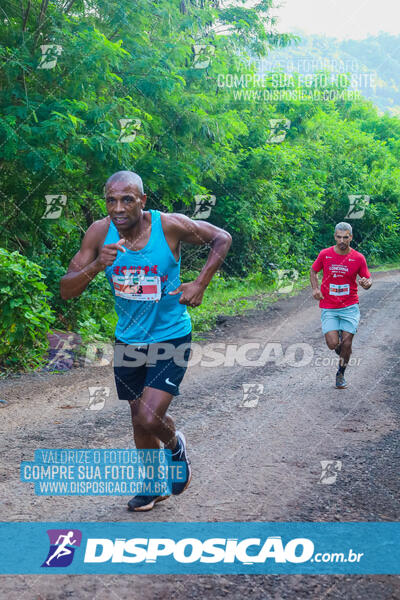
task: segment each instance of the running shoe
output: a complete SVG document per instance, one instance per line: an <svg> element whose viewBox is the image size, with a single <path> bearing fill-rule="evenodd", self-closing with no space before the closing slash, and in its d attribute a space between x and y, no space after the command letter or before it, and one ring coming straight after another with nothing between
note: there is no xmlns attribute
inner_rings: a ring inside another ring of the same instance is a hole
<svg viewBox="0 0 400 600"><path fill-rule="evenodd" d="M347 388L347 384L343 373L337 373L336 376L336 388L341 389Z"/></svg>
<svg viewBox="0 0 400 600"><path fill-rule="evenodd" d="M186 443L185 437L182 432L176 430L176 437L178 441L179 447L179 451L172 458L173 461L181 461L185 463L186 467L186 476L183 481L172 482L172 495L178 495L182 493L186 490L190 483L191 479L191 471L190 462L187 456Z"/></svg>
<svg viewBox="0 0 400 600"><path fill-rule="evenodd" d="M167 499L170 495L162 496L137 495L132 498L128 503L128 510L133 511L148 511L152 509L156 503Z"/></svg>

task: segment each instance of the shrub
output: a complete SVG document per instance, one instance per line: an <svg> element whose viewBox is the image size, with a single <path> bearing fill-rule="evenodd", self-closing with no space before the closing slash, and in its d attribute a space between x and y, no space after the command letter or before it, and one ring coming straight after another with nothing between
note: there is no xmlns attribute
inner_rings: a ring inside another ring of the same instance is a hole
<svg viewBox="0 0 400 600"><path fill-rule="evenodd" d="M50 296L46 286L42 281L44 277L39 266L26 258L16 251L11 253L4 249L0 248L0 302L1 310L0 333L2 341L0 348L0 367L5 371L24 368L32 368L41 364L48 345L47 335L50 325L55 319L48 303Z"/></svg>

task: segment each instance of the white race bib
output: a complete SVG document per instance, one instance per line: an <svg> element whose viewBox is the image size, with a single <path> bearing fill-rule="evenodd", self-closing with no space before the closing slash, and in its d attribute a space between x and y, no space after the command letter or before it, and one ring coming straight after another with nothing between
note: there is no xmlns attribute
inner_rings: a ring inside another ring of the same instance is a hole
<svg viewBox="0 0 400 600"><path fill-rule="evenodd" d="M161 282L159 276L146 276L142 270L141 272L129 273L122 275L112 275L113 285L114 285L115 295L129 300L150 301L158 301L161 297Z"/></svg>
<svg viewBox="0 0 400 600"><path fill-rule="evenodd" d="M329 287L329 294L334 296L338 296L349 295L350 293L350 284L345 284L339 285L341 284L335 284L331 283Z"/></svg>

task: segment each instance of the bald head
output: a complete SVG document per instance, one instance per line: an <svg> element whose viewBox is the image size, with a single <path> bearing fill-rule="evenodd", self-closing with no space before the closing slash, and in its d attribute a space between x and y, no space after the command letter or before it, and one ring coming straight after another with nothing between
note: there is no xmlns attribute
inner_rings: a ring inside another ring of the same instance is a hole
<svg viewBox="0 0 400 600"><path fill-rule="evenodd" d="M139 175L131 171L120 171L113 174L107 181L105 185L105 196L106 206L108 214L122 236L123 237L144 218L143 213L146 203L147 197L143 190L143 185L142 180Z"/></svg>
<svg viewBox="0 0 400 600"><path fill-rule="evenodd" d="M105 185L105 191L110 186L116 183L120 183L129 184L136 186L141 194L142 196L144 193L143 183L141 177L137 174L131 171L118 171L109 177Z"/></svg>

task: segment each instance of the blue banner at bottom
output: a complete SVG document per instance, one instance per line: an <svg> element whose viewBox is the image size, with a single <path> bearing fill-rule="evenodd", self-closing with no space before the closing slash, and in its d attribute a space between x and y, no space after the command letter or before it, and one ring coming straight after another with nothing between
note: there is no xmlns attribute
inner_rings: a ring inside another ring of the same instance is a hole
<svg viewBox="0 0 400 600"><path fill-rule="evenodd" d="M183 574L400 574L400 523L380 522L315 523L305 522L148 522L144 523L116 522L38 522L4 523L0 527L0 574L158 574L162 573Z"/></svg>

